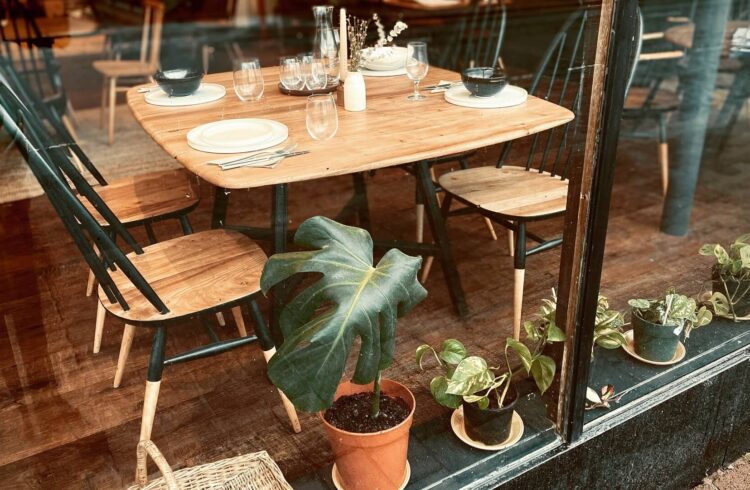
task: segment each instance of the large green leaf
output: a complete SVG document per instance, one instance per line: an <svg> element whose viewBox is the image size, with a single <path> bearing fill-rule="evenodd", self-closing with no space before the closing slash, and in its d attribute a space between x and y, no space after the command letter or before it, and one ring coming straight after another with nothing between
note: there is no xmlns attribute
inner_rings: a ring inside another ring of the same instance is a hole
<svg viewBox="0 0 750 490"><path fill-rule="evenodd" d="M457 395L472 395L482 390L485 390L493 384L495 377L484 359L477 356L470 356L462 360L458 365L448 381L447 393Z"/></svg>
<svg viewBox="0 0 750 490"><path fill-rule="evenodd" d="M301 411L315 412L328 408L332 403L335 391L342 377L350 350L356 338L360 337L360 348L352 381L359 384L372 382L379 371L391 365L395 346L396 320L425 298L427 293L416 278L422 258L408 256L396 249L389 250L377 265L373 267L373 244L369 233L361 229L342 225L324 217L314 217L301 224L295 235L295 244L313 250L273 255L268 261L261 276L261 288L265 295L275 285L298 273L315 273L323 275L289 301L281 313L279 323L285 340L269 364L269 377Z"/></svg>
<svg viewBox="0 0 750 490"><path fill-rule="evenodd" d="M444 376L438 376L433 378L430 384L430 391L436 401L440 404L449 408L458 408L461 404L461 396L447 393L448 383L448 379Z"/></svg>

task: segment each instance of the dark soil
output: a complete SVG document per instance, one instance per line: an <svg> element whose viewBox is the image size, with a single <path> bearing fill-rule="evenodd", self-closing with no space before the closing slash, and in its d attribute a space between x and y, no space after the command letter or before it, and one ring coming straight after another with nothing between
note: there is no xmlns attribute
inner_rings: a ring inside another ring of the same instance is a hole
<svg viewBox="0 0 750 490"><path fill-rule="evenodd" d="M337 428L350 432L359 433L371 433L386 430L396 426L405 420L410 412L410 408L406 402L396 397L390 397L381 392L380 399L380 413L378 417L373 419L370 415L372 393L360 393L339 397L325 413L325 420Z"/></svg>

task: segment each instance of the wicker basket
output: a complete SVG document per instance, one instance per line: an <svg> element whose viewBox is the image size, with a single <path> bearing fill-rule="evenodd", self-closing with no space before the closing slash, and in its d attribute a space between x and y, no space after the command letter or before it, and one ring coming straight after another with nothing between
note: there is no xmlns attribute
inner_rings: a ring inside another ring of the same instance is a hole
<svg viewBox="0 0 750 490"><path fill-rule="evenodd" d="M150 441L141 441L137 448L137 462L136 485L131 486L128 490L253 490L292 490L277 465L265 451L243 455L197 466L173 471L157 447ZM147 480L147 455L153 459L163 476L151 482Z"/></svg>

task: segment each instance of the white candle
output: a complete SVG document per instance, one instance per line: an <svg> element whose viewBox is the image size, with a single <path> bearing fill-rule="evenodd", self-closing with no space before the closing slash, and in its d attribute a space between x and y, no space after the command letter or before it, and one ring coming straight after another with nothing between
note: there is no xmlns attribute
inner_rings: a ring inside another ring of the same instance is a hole
<svg viewBox="0 0 750 490"><path fill-rule="evenodd" d="M347 30L346 9L341 7L340 12L340 32L339 37L340 41L339 54L339 76L341 81L344 82L348 73L348 41Z"/></svg>

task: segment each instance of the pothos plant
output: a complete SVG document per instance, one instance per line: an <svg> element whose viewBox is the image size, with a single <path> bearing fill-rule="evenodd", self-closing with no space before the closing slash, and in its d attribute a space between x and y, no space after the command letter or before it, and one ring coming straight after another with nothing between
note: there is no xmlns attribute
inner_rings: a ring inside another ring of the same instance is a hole
<svg viewBox="0 0 750 490"><path fill-rule="evenodd" d="M298 409L309 412L321 411L330 407L346 366L346 362L356 338L360 339L359 353L352 380L356 384L374 383L371 417L379 416L381 371L392 364L395 347L397 317L403 316L426 297L427 293L416 279L422 258L409 256L396 249L389 250L377 264L373 266L373 243L368 231L343 225L327 218L318 216L307 220L299 226L294 238L296 244L310 250L272 255L266 264L261 279L262 292L266 295L273 286L297 274L314 274L314 281L291 299L281 311L279 324L285 340L269 363L268 372L271 381L282 390Z"/></svg>
<svg viewBox="0 0 750 490"><path fill-rule="evenodd" d="M655 324L673 327L676 335L684 331L685 338L688 338L692 330L708 324L712 319L712 314L704 306L698 307L694 299L677 293L674 287L667 289L664 298L654 300L642 299L632 299L627 302L633 309L633 313L637 315L642 319Z"/></svg>
<svg viewBox="0 0 750 490"><path fill-rule="evenodd" d="M730 317L736 320L738 316L735 309L743 300L750 297L750 234L744 234L737 238L730 246L728 251L721 245L716 243L704 244L699 250L699 254L706 256L712 256L716 259L715 268L717 282L721 284L721 291L714 291L708 301L717 315L721 316ZM731 288L729 283L733 283Z"/></svg>
<svg viewBox="0 0 750 490"><path fill-rule="evenodd" d="M544 347L548 344L565 340L565 334L552 322L548 321L544 315L540 314L535 322L528 321L523 324L532 348L512 338L506 339L503 355L504 365L491 367L484 358L477 356L469 356L464 345L456 339L448 339L443 342L440 352L426 344L419 346L416 352L416 362L422 370L424 355L431 351L445 374L433 378L430 384L430 390L435 400L440 404L449 408L458 408L462 402L475 403L482 409L487 409L493 404L498 408L502 408L514 374L509 354L513 353L521 362L521 366L534 380L540 392L544 393L552 383L556 369L555 359L543 354Z"/></svg>

